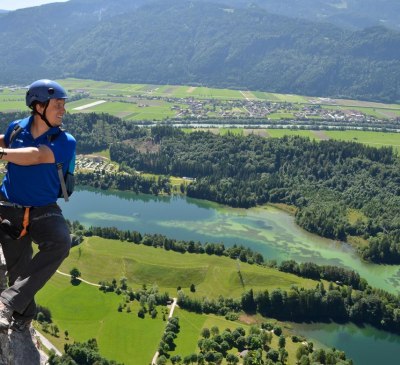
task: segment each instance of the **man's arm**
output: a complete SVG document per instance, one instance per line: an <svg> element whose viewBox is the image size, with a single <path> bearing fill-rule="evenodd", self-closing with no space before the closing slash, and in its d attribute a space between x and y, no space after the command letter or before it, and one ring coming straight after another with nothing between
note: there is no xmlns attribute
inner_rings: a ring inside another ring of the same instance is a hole
<svg viewBox="0 0 400 365"><path fill-rule="evenodd" d="M25 166L34 165L42 163L54 163L55 161L54 155L50 148L44 145L37 148L35 147L26 147L15 149L5 148L4 135L0 135L0 156L2 155L1 159L10 162L20 165Z"/></svg>

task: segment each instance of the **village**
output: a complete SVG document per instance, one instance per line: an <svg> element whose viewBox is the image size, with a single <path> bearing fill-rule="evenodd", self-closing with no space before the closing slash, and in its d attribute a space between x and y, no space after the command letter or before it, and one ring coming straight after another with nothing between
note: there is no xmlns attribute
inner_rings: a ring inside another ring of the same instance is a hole
<svg viewBox="0 0 400 365"><path fill-rule="evenodd" d="M387 117L381 119L350 107L346 108L338 105L334 99L326 98L313 98L309 99L307 104L302 103L280 102L276 102L246 98L244 99L232 99L202 98L186 97L180 98L159 96L147 94L143 95L114 95L110 94L105 97L113 101L127 102L135 104L140 108L149 108L154 107L152 100L172 104L170 108L176 113L173 119L190 120L200 120L214 118L223 120L230 119L241 119L245 118L258 119L266 119L266 122L280 120L299 120L303 121L312 120L317 120L347 124L345 123L378 124L386 122L391 122L399 123L399 118L394 115L387 115Z"/></svg>

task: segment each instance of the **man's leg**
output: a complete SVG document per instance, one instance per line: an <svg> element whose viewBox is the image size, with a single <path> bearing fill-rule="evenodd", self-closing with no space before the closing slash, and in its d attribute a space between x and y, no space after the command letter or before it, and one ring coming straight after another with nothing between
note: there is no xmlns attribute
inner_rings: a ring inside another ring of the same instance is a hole
<svg viewBox="0 0 400 365"><path fill-rule="evenodd" d="M6 262L8 282L8 287L11 287L16 281L24 272L32 258L33 253L31 241L29 236L26 236L19 240L9 240L7 241L3 240L2 246L3 252ZM11 306L10 301L6 299L2 299L2 294L0 300L6 304L6 305Z"/></svg>
<svg viewBox="0 0 400 365"><path fill-rule="evenodd" d="M32 249L30 237L26 236L19 240L13 240L0 229L0 239L1 241L3 254L6 261L7 274L8 280L8 286L12 286L27 266L32 258ZM7 329L11 322L13 313L17 314L12 307L10 303L7 299L0 297L1 314L0 317L0 325L1 329ZM4 215L13 222L18 222L22 217L22 209L7 208L0 213L4 218Z"/></svg>
<svg viewBox="0 0 400 365"><path fill-rule="evenodd" d="M26 265L24 269L18 276L10 287L1 293L0 300L14 309L14 317L22 316L27 320L32 319L35 314L35 309L34 296L45 284L52 276L65 258L68 256L71 242L68 227L59 207L55 204L51 206L36 208L31 211L30 219L29 234L32 240L38 245L39 251Z"/></svg>

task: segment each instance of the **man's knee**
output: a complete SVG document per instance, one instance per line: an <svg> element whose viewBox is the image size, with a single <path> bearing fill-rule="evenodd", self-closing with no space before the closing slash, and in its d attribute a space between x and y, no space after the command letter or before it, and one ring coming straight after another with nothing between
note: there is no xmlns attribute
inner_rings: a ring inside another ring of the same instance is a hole
<svg viewBox="0 0 400 365"><path fill-rule="evenodd" d="M71 246L71 238L69 234L64 236L59 238L61 239L56 243L60 253L61 258L64 259L69 256L69 254Z"/></svg>
<svg viewBox="0 0 400 365"><path fill-rule="evenodd" d="M59 235L48 240L43 241L38 243L39 251L46 252L50 253L59 259L62 260L68 257L71 246L71 239L69 233L64 235Z"/></svg>

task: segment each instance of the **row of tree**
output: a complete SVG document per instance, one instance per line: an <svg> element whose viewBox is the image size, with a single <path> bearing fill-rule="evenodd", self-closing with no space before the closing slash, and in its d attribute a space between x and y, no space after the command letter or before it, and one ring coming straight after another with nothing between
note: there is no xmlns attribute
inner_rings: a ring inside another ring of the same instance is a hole
<svg viewBox="0 0 400 365"><path fill-rule="evenodd" d="M97 189L108 190L117 190L130 191L138 193L157 195L162 194L170 194L171 192L170 178L162 176L156 177L144 177L137 173L130 174L124 173L107 173L104 171L79 171L75 174L76 182L80 185L89 186Z"/></svg>
<svg viewBox="0 0 400 365"><path fill-rule="evenodd" d="M160 144L157 152L142 152L128 143L116 143L110 146L110 155L113 160L139 170L158 174L190 177L196 179L185 189L188 196L210 200L236 207L249 207L269 202L290 204L297 208L296 222L307 230L332 239L345 240L350 236L359 236L372 242L360 248L360 253L364 259L378 262L395 264L400 263L400 246L396 233L400 228L400 160L391 147L374 148L359 143L329 140L319 142L299 137L286 137L279 139L266 139L259 136L216 135L209 132L198 132L187 134L177 129L159 126L151 129L153 141ZM359 218L354 221L349 219L350 212L357 212Z"/></svg>
<svg viewBox="0 0 400 365"><path fill-rule="evenodd" d="M200 299L189 296L182 291L178 292L178 304L184 309L198 313L213 313L221 315L233 311L242 310L250 314L259 313L266 317L271 317L283 320L300 321L327 321L331 320L341 323L351 321L358 324L367 323L379 328L395 333L400 333L400 300L394 296L381 293L376 290L356 291L349 287L341 287L330 284L326 290L322 282L317 284L316 289L293 288L289 290L275 289L270 292L267 290L255 293L251 289L243 293L240 300L220 297L216 300L205 298Z"/></svg>
<svg viewBox="0 0 400 365"><path fill-rule="evenodd" d="M350 286L354 289L361 290L365 290L368 284L366 280L360 277L358 273L354 271L330 265L320 265L310 262L298 263L293 260L285 260L280 263L278 267L280 271L285 272L292 273L299 276L316 280L325 280L336 283L340 285L346 285Z"/></svg>

